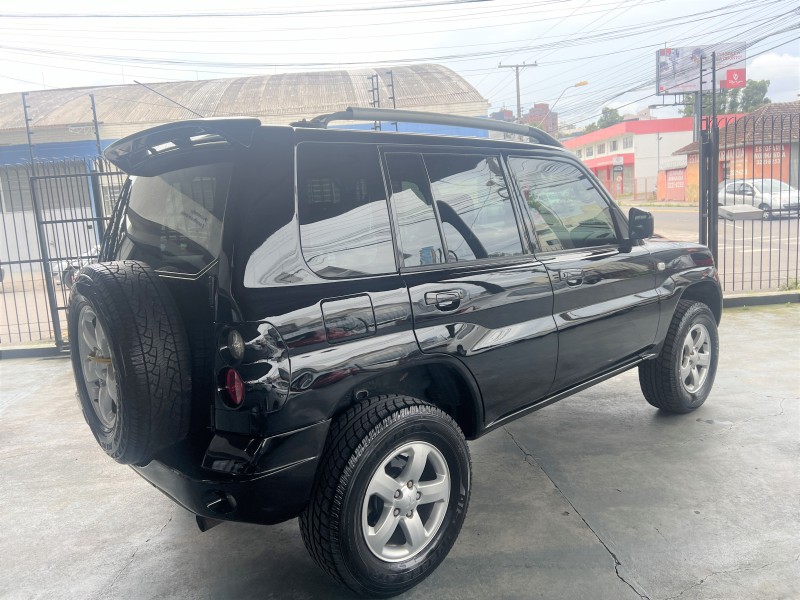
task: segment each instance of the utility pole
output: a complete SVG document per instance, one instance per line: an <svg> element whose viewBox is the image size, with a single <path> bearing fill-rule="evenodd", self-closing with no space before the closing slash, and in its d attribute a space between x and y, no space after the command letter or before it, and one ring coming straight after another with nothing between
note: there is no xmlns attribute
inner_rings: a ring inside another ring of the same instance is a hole
<svg viewBox="0 0 800 600"><path fill-rule="evenodd" d="M380 98L379 79L377 73L367 77L370 81L370 91L371 95L370 106L374 108L380 108ZM381 121L375 121L373 125L373 130L380 131L381 129Z"/></svg>
<svg viewBox="0 0 800 600"><path fill-rule="evenodd" d="M389 70L385 73L389 76L389 86L388 84L390 94L389 99L391 100L393 109L396 109L396 98L393 74L393 70ZM399 130L397 121L393 122L396 131L400 131Z"/></svg>
<svg viewBox="0 0 800 600"><path fill-rule="evenodd" d="M520 69L528 67L534 67L538 66L536 62L532 64L527 64L523 62L522 64L506 65L499 64L497 68L511 68L515 69L516 87L517 111L517 122L521 122L521 107L520 86L519 75Z"/></svg>
<svg viewBox="0 0 800 600"><path fill-rule="evenodd" d="M102 148L100 135L94 94L90 94L93 125L95 135L96 147L98 158L98 167L100 171L103 171L102 156Z"/></svg>
<svg viewBox="0 0 800 600"><path fill-rule="evenodd" d="M30 126L31 119L29 117L28 111L29 107L27 103L27 99L28 93L26 92L21 93L24 118L31 166L31 174L35 176L36 174L36 167L34 157L34 145L32 141L32 137L33 133Z"/></svg>

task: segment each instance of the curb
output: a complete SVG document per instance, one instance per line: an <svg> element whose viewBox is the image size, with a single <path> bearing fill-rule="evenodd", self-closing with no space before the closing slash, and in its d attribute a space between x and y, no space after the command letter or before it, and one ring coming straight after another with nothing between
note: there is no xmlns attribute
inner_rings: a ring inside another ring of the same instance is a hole
<svg viewBox="0 0 800 600"><path fill-rule="evenodd" d="M745 293L723 296L723 308L738 308L748 306L761 306L790 303L800 303L800 291L779 291L777 292L768 292L756 294L747 294Z"/></svg>

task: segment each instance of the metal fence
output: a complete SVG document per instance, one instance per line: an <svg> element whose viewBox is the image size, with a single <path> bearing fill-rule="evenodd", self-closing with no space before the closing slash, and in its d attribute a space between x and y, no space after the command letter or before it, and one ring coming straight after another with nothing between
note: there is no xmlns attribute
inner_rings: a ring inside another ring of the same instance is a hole
<svg viewBox="0 0 800 600"><path fill-rule="evenodd" d="M104 160L74 159L28 165L0 166L0 259L3 271L0 299L0 347L21 346L43 343L62 348L66 343L66 322L64 315L70 285L76 271L85 264L96 259L99 244L112 208L124 181L124 176Z"/></svg>
<svg viewBox="0 0 800 600"><path fill-rule="evenodd" d="M800 166L800 114L795 103L783 112L767 108L746 117L726 119L718 128L710 127L703 133L699 156L701 195L701 241L707 242L715 254L725 292L798 289L800 278Z"/></svg>

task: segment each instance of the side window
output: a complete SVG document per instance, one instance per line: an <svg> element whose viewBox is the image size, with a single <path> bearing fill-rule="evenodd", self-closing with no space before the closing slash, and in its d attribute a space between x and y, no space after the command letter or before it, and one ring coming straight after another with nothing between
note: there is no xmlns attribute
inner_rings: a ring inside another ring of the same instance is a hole
<svg viewBox="0 0 800 600"><path fill-rule="evenodd" d="M508 163L528 206L535 228L539 245L542 251L552 251L566 249L600 246L617 242L617 236L610 207L585 174L575 166L567 162L521 157L509 157Z"/></svg>
<svg viewBox="0 0 800 600"><path fill-rule="evenodd" d="M732 194L736 193L737 184L733 183L728 185L726 188L724 192Z"/></svg>
<svg viewBox="0 0 800 600"><path fill-rule="evenodd" d="M386 157L391 189L391 203L398 231L399 261L401 266L409 267L447 262L444 252L430 193L428 179L422 159L419 154L403 153L387 153Z"/></svg>
<svg viewBox="0 0 800 600"><path fill-rule="evenodd" d="M330 278L342 278L391 273L396 271L385 188L381 176L378 152L376 146L338 143L317 143L308 142L297 145L297 177L298 205L302 253L309 267L320 276Z"/></svg>
<svg viewBox="0 0 800 600"><path fill-rule="evenodd" d="M468 155L425 154L424 158L447 246L449 261L453 262L477 259L512 256L522 254L522 246L507 184L500 167L498 158Z"/></svg>

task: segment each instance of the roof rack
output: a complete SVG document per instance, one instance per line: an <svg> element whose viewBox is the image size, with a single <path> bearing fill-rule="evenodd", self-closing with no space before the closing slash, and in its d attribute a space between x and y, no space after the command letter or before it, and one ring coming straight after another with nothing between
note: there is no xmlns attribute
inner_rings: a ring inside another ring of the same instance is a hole
<svg viewBox="0 0 800 600"><path fill-rule="evenodd" d="M561 143L549 134L537 128L525 125L506 122L488 118L460 116L418 111L378 108L349 107L343 111L317 116L309 121L305 120L291 124L296 127L312 127L327 128L328 124L334 121L376 121L424 123L502 132L525 136L536 142L550 146L563 147Z"/></svg>

